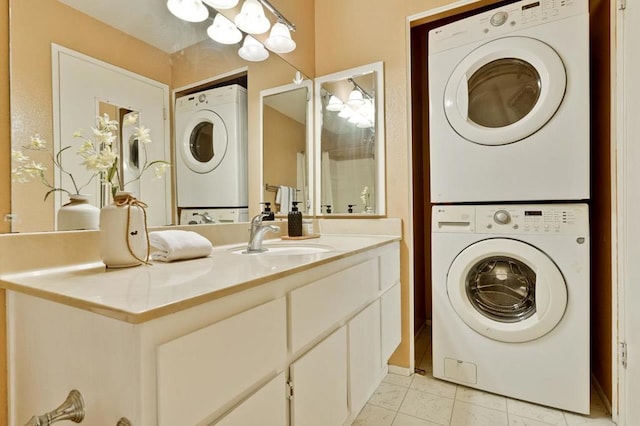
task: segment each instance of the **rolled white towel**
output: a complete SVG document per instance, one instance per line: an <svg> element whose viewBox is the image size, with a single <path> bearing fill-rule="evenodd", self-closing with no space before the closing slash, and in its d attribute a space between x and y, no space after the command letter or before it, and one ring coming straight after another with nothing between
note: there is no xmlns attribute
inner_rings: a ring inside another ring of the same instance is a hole
<svg viewBox="0 0 640 426"><path fill-rule="evenodd" d="M150 243L156 250L151 252L151 259L168 262L176 260L190 259L208 256L212 250L212 244L208 239L193 231L173 230L168 230L164 231L156 231L149 233L149 239Z"/></svg>

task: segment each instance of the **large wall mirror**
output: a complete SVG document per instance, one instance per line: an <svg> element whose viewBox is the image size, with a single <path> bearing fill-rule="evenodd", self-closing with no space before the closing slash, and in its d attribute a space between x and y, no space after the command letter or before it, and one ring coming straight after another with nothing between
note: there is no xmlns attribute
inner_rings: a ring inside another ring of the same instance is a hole
<svg viewBox="0 0 640 426"><path fill-rule="evenodd" d="M249 210L257 213L262 195L261 175L258 171L260 162L260 92L291 83L299 69L272 52L263 62L246 62L237 55L240 44L221 45L207 38L207 29L216 11L212 10L210 20L197 24L180 21L168 12L164 1L144 0L133 2L126 0L95 1L65 0L10 0L11 88L12 148L20 148L29 142L31 135L37 134L52 143L56 134L69 140L78 128L58 128L63 121L54 117L54 111L62 111L59 98L54 95L54 74L58 71L53 62L52 45L139 76L168 89L165 95L168 106L159 106L159 113L164 121L159 124L150 124L149 117L140 103L104 93L90 96L90 104L72 102L64 107L85 118L77 126L89 132L102 105L111 105L118 111L137 111L143 124L150 128L153 145L157 150L153 157L164 156L172 163L171 171L155 193L162 194L168 207L160 209L153 225L177 223L178 215L175 197L175 151L173 147L173 94L188 89L198 90L213 82L215 76L245 75L247 82L248 164ZM41 182L33 181L28 183L12 182L12 232L55 231L56 204L52 198L42 201L46 191ZM71 80L60 87L61 98L70 99L66 95L70 85L82 94L79 80ZM299 51L295 55L312 55L313 42L306 44L297 39ZM269 155L284 157L274 145ZM158 183L140 181L140 186L149 188ZM299 26L299 33L313 30ZM50 167L46 177L54 178ZM35 159L47 161L48 155ZM282 0L283 4L296 4L286 0ZM99 194L91 194L96 201Z"/></svg>
<svg viewBox="0 0 640 426"><path fill-rule="evenodd" d="M316 106L316 193L316 214L327 215L334 214L385 215L385 151L383 69L383 62L379 62L328 75L315 78Z"/></svg>
<svg viewBox="0 0 640 426"><path fill-rule="evenodd" d="M263 159L262 182L263 192L261 202L267 204L276 215L286 215L289 211L293 201L299 202L298 207L304 216L313 214L313 187L309 184L313 162L312 87L311 81L306 81L299 84L292 84L262 91L261 95L262 127L262 155Z"/></svg>

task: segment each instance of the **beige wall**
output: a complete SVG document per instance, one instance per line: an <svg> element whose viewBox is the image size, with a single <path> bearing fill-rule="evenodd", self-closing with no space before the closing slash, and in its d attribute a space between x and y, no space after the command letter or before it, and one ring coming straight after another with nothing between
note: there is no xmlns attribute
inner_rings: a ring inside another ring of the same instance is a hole
<svg viewBox="0 0 640 426"><path fill-rule="evenodd" d="M0 157L0 233L8 232L9 224L3 221L4 215L10 212L10 155L9 157L10 135L9 92L9 50L8 0L0 0L0 43L0 152L4 153ZM6 349L5 290L0 292L0 424L6 424L7 414L7 366Z"/></svg>
<svg viewBox="0 0 640 426"><path fill-rule="evenodd" d="M392 358L392 364L409 367L412 355L409 343L412 334L410 313L413 299L410 283L410 263L409 252L412 239L411 229L408 225L411 217L411 187L410 164L411 141L409 131L409 96L406 21L406 17L452 2L451 0L405 0L401 1L367 0L321 0L315 2L316 30L316 77L378 61L384 61L386 148L386 178L387 192L387 215L403 219L403 240L401 246L402 316L403 339L401 345Z"/></svg>
<svg viewBox="0 0 640 426"><path fill-rule="evenodd" d="M51 145L53 139L52 104L51 43L55 43L166 84L170 83L171 70L168 54L101 23L64 5L56 0L11 0L11 73L14 77L11 83L11 118L13 125L12 145L17 148L27 143L32 134L39 133ZM43 203L45 188L39 181L20 185L20 190L13 193L13 212L19 214L20 220L14 230L23 232L53 229L53 197ZM70 143L72 138L68 135L69 140L63 142Z"/></svg>

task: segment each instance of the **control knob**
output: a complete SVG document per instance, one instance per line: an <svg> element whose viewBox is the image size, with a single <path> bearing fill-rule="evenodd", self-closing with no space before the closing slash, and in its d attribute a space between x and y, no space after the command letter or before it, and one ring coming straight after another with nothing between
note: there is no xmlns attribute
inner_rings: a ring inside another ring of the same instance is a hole
<svg viewBox="0 0 640 426"><path fill-rule="evenodd" d="M499 224L503 224L503 225L507 224L511 221L511 217L508 211L504 210L499 210L494 213L493 217L495 222Z"/></svg>

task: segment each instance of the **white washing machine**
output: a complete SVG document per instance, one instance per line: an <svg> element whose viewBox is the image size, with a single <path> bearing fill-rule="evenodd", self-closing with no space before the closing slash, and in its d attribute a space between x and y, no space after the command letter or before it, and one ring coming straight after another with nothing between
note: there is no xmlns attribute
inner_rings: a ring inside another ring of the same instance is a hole
<svg viewBox="0 0 640 426"><path fill-rule="evenodd" d="M176 99L175 116L176 167L177 181L177 199L178 207L234 208L248 206L247 170L247 100L246 89L238 85L230 85L193 94Z"/></svg>
<svg viewBox="0 0 640 426"><path fill-rule="evenodd" d="M589 198L589 19L588 0L529 0L515 3L463 19L432 30L429 34L428 77L429 81L431 201L444 203L471 202L584 200Z"/></svg>
<svg viewBox="0 0 640 426"><path fill-rule="evenodd" d="M580 413L588 413L590 408L590 291L588 207L584 204L547 204L543 205L451 205L433 207L432 238L432 279L433 313L432 320L433 372L434 377L518 399Z"/></svg>

